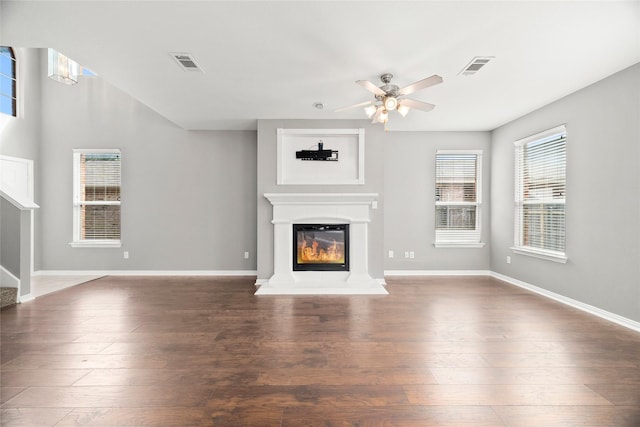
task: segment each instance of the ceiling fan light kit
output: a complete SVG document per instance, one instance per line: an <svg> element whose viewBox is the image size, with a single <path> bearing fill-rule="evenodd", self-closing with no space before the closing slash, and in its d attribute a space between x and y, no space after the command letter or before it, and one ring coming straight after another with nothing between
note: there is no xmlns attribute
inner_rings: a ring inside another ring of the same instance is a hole
<svg viewBox="0 0 640 427"><path fill-rule="evenodd" d="M386 109L382 109L381 112L378 117L377 122L381 123L386 124L388 120L388 112Z"/></svg>
<svg viewBox="0 0 640 427"><path fill-rule="evenodd" d="M391 96L389 96L384 98L384 102L383 103L386 110L388 111L396 109L398 105L398 102L396 98Z"/></svg>
<svg viewBox="0 0 640 427"><path fill-rule="evenodd" d="M364 110L368 118L371 118L377 110L377 107L374 105L372 104L364 108Z"/></svg>
<svg viewBox="0 0 640 427"><path fill-rule="evenodd" d="M380 76L383 85L379 87L367 80L359 80L355 82L364 88L374 94L375 100L360 103L335 110L337 112L352 108L365 106L364 110L368 118L372 118L372 123L381 123L385 125L385 130L388 130L387 124L389 117L389 112L395 110L404 118L412 108L424 111L431 111L435 105L424 102L406 98L404 96L425 88L441 83L444 80L440 76L434 75L401 88L391 83L393 75L389 73L385 73Z"/></svg>

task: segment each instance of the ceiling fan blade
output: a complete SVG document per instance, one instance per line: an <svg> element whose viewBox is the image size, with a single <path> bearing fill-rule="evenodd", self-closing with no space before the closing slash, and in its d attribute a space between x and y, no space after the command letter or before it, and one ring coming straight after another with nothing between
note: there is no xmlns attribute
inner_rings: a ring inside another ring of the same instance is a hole
<svg viewBox="0 0 640 427"><path fill-rule="evenodd" d="M444 80L439 75L434 75L432 76L413 83L398 90L398 95L407 95L412 93L418 90L426 88L440 83Z"/></svg>
<svg viewBox="0 0 640 427"><path fill-rule="evenodd" d="M432 110L436 107L434 106L436 105L428 103L411 99L406 99L404 98L399 100L400 105L403 105L412 108L427 112Z"/></svg>
<svg viewBox="0 0 640 427"><path fill-rule="evenodd" d="M383 110L382 108L378 108L372 118L372 122L370 123L378 123L378 119Z"/></svg>
<svg viewBox="0 0 640 427"><path fill-rule="evenodd" d="M381 89L371 82L366 80L359 80L355 82L376 95L385 96L386 92Z"/></svg>
<svg viewBox="0 0 640 427"><path fill-rule="evenodd" d="M374 102L372 101L366 101L361 103L360 103L344 107L334 110L334 112L338 112L353 108L365 106L370 105Z"/></svg>

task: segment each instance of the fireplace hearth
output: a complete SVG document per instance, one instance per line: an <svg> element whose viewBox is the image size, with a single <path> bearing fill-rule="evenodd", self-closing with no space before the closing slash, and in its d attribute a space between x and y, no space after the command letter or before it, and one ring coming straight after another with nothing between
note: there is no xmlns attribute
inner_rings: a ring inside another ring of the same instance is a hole
<svg viewBox="0 0 640 427"><path fill-rule="evenodd" d="M293 224L293 271L349 271L349 224Z"/></svg>

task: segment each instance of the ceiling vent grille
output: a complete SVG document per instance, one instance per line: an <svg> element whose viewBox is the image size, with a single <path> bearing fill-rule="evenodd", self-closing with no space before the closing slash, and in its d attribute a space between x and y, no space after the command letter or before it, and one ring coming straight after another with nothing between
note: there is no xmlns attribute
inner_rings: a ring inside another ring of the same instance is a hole
<svg viewBox="0 0 640 427"><path fill-rule="evenodd" d="M190 71L203 72L202 68L200 67L191 54L187 53L170 53L171 57L177 62L184 71Z"/></svg>
<svg viewBox="0 0 640 427"><path fill-rule="evenodd" d="M463 69L459 74L467 76L472 75L476 73L489 62L495 57L474 57Z"/></svg>

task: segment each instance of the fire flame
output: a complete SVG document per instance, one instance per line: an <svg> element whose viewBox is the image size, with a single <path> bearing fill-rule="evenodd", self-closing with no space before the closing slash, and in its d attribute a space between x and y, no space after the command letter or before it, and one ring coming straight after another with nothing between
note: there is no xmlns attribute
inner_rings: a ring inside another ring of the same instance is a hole
<svg viewBox="0 0 640 427"><path fill-rule="evenodd" d="M306 262L344 262L343 254L338 247L337 241L333 239L333 243L325 249L320 247L320 244L314 239L310 247L308 246L306 240L303 240L299 252L299 261Z"/></svg>

